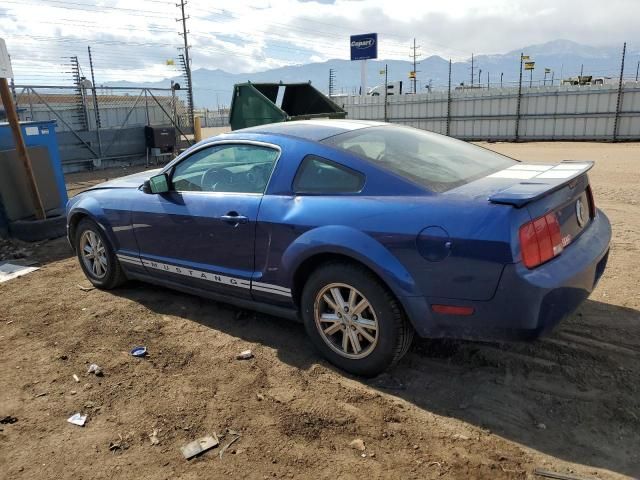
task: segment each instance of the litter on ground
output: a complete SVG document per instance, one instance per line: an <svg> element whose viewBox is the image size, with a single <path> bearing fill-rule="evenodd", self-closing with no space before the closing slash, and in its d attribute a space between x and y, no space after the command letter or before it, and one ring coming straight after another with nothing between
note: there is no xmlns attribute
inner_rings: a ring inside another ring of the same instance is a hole
<svg viewBox="0 0 640 480"><path fill-rule="evenodd" d="M67 421L72 424L80 426L84 426L85 423L87 418L87 415L83 415L79 413L77 413L69 417Z"/></svg>
<svg viewBox="0 0 640 480"><path fill-rule="evenodd" d="M194 457L206 451L219 445L219 441L215 433L212 435L206 436L193 441L181 447L180 449L185 459L189 459Z"/></svg>
<svg viewBox="0 0 640 480"><path fill-rule="evenodd" d="M0 283L6 282L8 281L40 269L37 267L21 265L5 261L0 263Z"/></svg>

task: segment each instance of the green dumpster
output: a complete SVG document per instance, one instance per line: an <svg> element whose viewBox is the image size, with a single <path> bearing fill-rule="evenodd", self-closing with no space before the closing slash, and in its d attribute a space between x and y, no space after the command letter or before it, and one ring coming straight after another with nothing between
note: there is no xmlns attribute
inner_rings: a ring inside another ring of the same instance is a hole
<svg viewBox="0 0 640 480"><path fill-rule="evenodd" d="M249 83L235 84L230 113L230 125L233 130L271 123L316 118L345 118L346 112L309 83Z"/></svg>

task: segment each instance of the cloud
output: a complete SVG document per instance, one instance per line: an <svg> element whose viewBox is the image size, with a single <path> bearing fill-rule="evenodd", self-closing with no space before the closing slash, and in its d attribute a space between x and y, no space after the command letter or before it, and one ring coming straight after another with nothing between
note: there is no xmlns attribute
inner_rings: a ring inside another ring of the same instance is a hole
<svg viewBox="0 0 640 480"><path fill-rule="evenodd" d="M220 8L209 0L191 0L187 7L190 50L193 68L218 68L233 72L253 72L280 66L349 57L349 34L379 32L379 57L389 59L408 59L410 42L416 37L422 56L440 55L458 60L467 59L471 53L484 54L503 52L560 38L598 46L628 42L631 49L640 50L640 29L636 26L640 13L640 2L636 0L563 0L483 0L454 0L447 2L417 2L413 0L365 0L237 0ZM126 0L87 0L86 4L64 0L4 0L0 12L0 35L7 41L18 79L27 83L48 80L69 82L68 57L77 54L84 69L88 68L86 48L91 45L95 60L97 81L104 83L117 80L150 81L177 75L177 66L167 66L165 60L178 57L182 45L181 24L175 21L180 12L174 3L143 0L133 3Z"/></svg>

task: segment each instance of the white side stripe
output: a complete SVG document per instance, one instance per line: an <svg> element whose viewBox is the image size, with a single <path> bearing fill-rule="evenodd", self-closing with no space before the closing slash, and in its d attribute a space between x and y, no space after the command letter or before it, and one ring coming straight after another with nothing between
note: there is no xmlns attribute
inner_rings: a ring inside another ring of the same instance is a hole
<svg viewBox="0 0 640 480"><path fill-rule="evenodd" d="M291 297L291 289L276 285L254 281L252 286L250 281L233 277L226 276L200 270L187 268L146 259L141 259L133 257L127 255L117 254L118 259L122 262L154 269L216 283L248 289L251 288L257 291L289 297Z"/></svg>
<svg viewBox="0 0 640 480"><path fill-rule="evenodd" d="M139 266L142 266L142 262L138 260L131 260L126 258L122 258L118 257L121 263L122 262L127 263Z"/></svg>
<svg viewBox="0 0 640 480"><path fill-rule="evenodd" d="M253 285L252 290L254 290L272 294L285 296L287 297L291 297L291 293L272 289Z"/></svg>
<svg viewBox="0 0 640 480"><path fill-rule="evenodd" d="M142 264L141 260L138 258L121 254L117 254L117 256L119 260L124 261L130 263Z"/></svg>
<svg viewBox="0 0 640 480"><path fill-rule="evenodd" d="M253 286L254 288L258 288L258 287L267 289L272 290L276 290L282 293L287 294L291 294L291 289L272 284L258 282L254 281Z"/></svg>

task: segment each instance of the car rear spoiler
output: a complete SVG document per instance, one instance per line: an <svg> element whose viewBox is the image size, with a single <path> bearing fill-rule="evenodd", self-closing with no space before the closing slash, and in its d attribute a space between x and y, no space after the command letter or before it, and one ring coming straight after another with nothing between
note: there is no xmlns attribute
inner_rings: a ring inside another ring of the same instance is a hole
<svg viewBox="0 0 640 480"><path fill-rule="evenodd" d="M522 207L562 188L576 178L585 173L593 167L594 162L588 161L564 161L555 165L531 164L520 163L509 168L492 174L488 178L520 179L525 180L493 194L488 198L491 203L512 205L518 208Z"/></svg>

